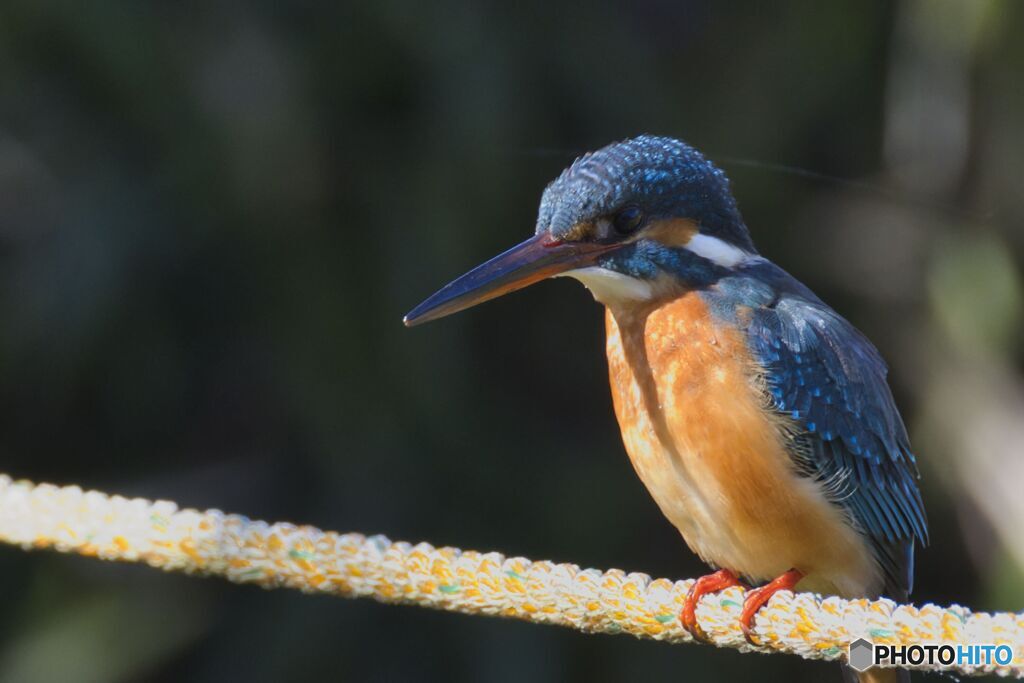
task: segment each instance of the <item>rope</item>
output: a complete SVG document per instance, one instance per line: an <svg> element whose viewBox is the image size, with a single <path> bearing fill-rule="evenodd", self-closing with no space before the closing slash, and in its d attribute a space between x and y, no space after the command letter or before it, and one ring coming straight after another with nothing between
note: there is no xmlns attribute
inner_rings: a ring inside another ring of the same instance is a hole
<svg viewBox="0 0 1024 683"><path fill-rule="evenodd" d="M391 541L382 536L337 533L285 523L270 524L216 511L180 510L173 502L128 499L70 486L37 485L0 475L0 541L30 549L49 549L112 561L137 562L165 570L219 576L233 582L355 598L369 597L382 602L418 605L462 613L500 616L574 628L589 633L626 634L674 643L693 642L677 619L691 581L672 581L614 569L606 571L453 548ZM755 648L747 643L736 623L744 595L739 587L703 599L696 615L714 645L748 651L792 653L808 659L844 660L849 642L863 636L878 644L971 643L1009 645L1015 654L1010 665L961 666L951 669L967 675L991 673L1024 678L1024 613L977 613L963 607L898 605L888 600L847 600L804 593L780 592L756 617L756 634L764 646Z"/></svg>

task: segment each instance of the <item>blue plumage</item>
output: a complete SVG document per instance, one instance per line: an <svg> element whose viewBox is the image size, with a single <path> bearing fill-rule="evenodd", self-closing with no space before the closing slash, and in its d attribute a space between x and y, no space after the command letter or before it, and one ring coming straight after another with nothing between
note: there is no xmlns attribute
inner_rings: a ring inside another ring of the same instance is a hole
<svg viewBox="0 0 1024 683"><path fill-rule="evenodd" d="M927 543L928 535L925 512L916 481L918 474L907 434L886 381L887 368L874 346L854 327L783 270L761 258L732 277L753 280L774 290L772 300L751 307L746 329L751 349L765 370L770 399L775 409L791 417L803 431L795 437L792 452L802 470L826 483L833 501L844 508L867 536L886 575L887 593L901 599L912 589L913 540ZM753 302L732 299L733 303L746 306ZM734 292L735 285L717 289Z"/></svg>
<svg viewBox="0 0 1024 683"><path fill-rule="evenodd" d="M752 354L765 371L769 403L799 428L790 449L800 471L825 483L833 503L842 507L869 540L886 578L886 593L902 600L912 589L914 540L927 544L928 536L926 517L916 480L919 476L909 438L886 381L887 367L871 342L797 280L768 260L757 257L741 268L705 285L704 296L719 318L745 329Z"/></svg>
<svg viewBox="0 0 1024 683"><path fill-rule="evenodd" d="M545 188L539 210L536 230L538 234L563 235L584 219L610 214L631 203L643 206L649 216L683 216L699 221L703 231L753 251L753 244L740 216L738 206L730 191L728 178L698 151L684 142L672 138L643 135L581 156Z"/></svg>

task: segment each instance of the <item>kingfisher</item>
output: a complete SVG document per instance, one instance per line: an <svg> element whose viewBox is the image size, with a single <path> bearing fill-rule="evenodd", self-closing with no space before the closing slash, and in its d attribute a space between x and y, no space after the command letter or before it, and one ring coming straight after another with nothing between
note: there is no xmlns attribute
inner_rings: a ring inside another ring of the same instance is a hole
<svg viewBox="0 0 1024 683"><path fill-rule="evenodd" d="M915 456L886 379L887 367L873 343L798 280L757 252L724 173L692 146L674 138L643 135L580 156L543 190L534 236L452 281L414 309L403 320L408 326L434 320L554 276L578 279L605 308L606 349L613 404L626 451L636 472L666 518L676 527L691 550L715 570L692 583L680 615L681 625L697 639L707 639L695 615L700 597L733 586L759 585L747 592L739 619L744 635L756 645L755 614L777 591L797 588L847 598L886 596L903 603L912 589L915 544L927 545L928 531ZM907 673L874 669L860 680L893 680Z"/></svg>

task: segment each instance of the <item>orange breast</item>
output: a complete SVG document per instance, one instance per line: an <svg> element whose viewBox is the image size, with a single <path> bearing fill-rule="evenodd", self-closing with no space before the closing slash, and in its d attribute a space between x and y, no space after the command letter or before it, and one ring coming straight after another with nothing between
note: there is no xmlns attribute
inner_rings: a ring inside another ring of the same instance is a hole
<svg viewBox="0 0 1024 683"><path fill-rule="evenodd" d="M626 448L636 471L665 515L679 529L691 549L712 565L728 568L758 580L772 578L794 567L808 575L801 587L848 596L875 594L880 584L879 574L865 543L839 508L827 500L819 483L796 474L785 446L787 425L767 409L763 381L740 332L715 320L698 294L688 293L665 303L639 309L607 311L607 350L614 405Z"/></svg>

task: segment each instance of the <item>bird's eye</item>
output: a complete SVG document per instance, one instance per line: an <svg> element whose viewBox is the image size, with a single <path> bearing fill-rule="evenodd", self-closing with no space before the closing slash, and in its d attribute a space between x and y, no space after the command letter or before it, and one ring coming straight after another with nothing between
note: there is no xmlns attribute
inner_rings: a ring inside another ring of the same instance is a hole
<svg viewBox="0 0 1024 683"><path fill-rule="evenodd" d="M614 216L613 223L613 227L616 233L623 236L631 234L639 228L643 221L644 215L641 209L635 206L628 206L620 211Z"/></svg>

